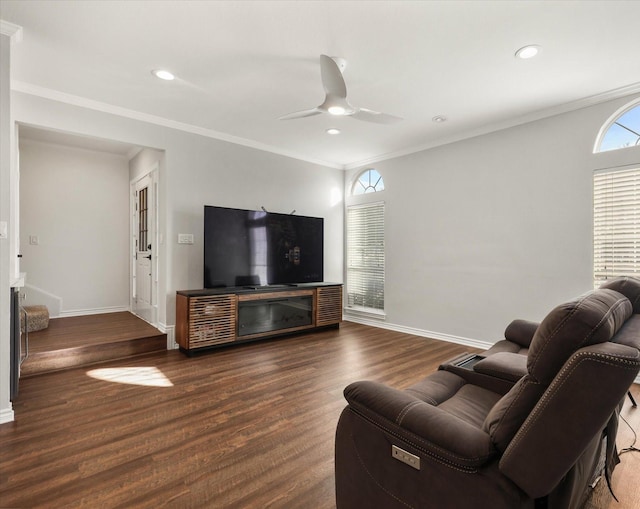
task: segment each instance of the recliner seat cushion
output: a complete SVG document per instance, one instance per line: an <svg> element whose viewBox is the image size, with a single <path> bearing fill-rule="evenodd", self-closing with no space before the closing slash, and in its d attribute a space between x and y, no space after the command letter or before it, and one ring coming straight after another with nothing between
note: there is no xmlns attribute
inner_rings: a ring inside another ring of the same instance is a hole
<svg viewBox="0 0 640 509"><path fill-rule="evenodd" d="M480 429L490 410L500 399L500 395L483 388L469 384L462 378L452 373L441 370L430 375L423 380L406 389L405 392L450 414Z"/></svg>
<svg viewBox="0 0 640 509"><path fill-rule="evenodd" d="M454 416L479 428L481 428L487 416L490 411L500 399L500 395L480 387L470 384L466 384L457 391L455 395L439 405L439 408Z"/></svg>
<svg viewBox="0 0 640 509"><path fill-rule="evenodd" d="M450 398L465 384L465 380L458 376L452 373L444 371L436 371L424 379L406 389L405 392L429 404L436 406Z"/></svg>

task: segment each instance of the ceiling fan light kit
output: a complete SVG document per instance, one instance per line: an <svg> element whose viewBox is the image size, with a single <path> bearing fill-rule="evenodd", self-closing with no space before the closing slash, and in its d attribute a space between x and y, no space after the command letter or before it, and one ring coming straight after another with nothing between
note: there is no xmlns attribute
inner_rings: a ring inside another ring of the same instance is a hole
<svg viewBox="0 0 640 509"><path fill-rule="evenodd" d="M346 110L344 107L340 106L331 106L327 108L327 112L330 114L337 116L342 116L346 114Z"/></svg>
<svg viewBox="0 0 640 509"><path fill-rule="evenodd" d="M297 119L325 113L335 116L347 116L364 121L382 124L390 124L403 120L400 117L363 108L354 107L347 100L347 91L342 72L346 66L346 60L338 57L333 58L326 55L320 55L321 81L325 91L325 101L320 105L314 108L287 114L278 119L283 120Z"/></svg>

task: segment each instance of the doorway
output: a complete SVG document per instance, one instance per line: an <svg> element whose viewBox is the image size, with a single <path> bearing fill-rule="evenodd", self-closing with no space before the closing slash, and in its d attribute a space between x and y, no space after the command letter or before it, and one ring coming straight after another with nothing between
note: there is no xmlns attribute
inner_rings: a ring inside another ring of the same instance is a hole
<svg viewBox="0 0 640 509"><path fill-rule="evenodd" d="M158 317L158 174L158 167L157 162L147 174L131 182L131 286L131 312L152 325L156 326Z"/></svg>
<svg viewBox="0 0 640 509"><path fill-rule="evenodd" d="M30 333L30 359L23 364L24 374L36 366L58 369L82 359L92 363L119 357L140 354L147 345L152 349L167 348L166 336L158 331L128 336L139 328L150 328L148 321L156 328L159 317L157 250L153 244L152 283L148 288L148 309L144 321L131 315L131 249L132 227L130 214L132 181L148 176L148 238L157 237L157 197L161 151L146 154L148 149L122 142L95 138L18 123L16 172L20 175L16 198L20 205L17 219L21 232L19 243L21 270L27 273L21 305L47 305L51 319L48 330ZM112 323L120 318L131 320L117 330ZM61 332L64 337L48 342L45 336ZM104 336L106 331L119 332L117 337ZM70 348L67 339L76 342ZM61 352L66 348L73 352Z"/></svg>

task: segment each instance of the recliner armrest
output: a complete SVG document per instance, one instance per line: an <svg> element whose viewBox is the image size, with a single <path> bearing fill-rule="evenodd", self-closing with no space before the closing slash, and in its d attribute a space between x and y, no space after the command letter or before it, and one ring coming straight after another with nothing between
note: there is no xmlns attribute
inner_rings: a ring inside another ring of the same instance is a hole
<svg viewBox="0 0 640 509"><path fill-rule="evenodd" d="M515 382L527 374L527 356L515 353L499 352L486 357L476 363L473 367L474 371L480 373L510 381Z"/></svg>
<svg viewBox="0 0 640 509"><path fill-rule="evenodd" d="M405 392L372 381L359 381L351 384L345 388L344 394L352 410L383 430L404 440L426 453L450 464L467 469L480 466L496 454L489 435L480 429L456 417Z"/></svg>

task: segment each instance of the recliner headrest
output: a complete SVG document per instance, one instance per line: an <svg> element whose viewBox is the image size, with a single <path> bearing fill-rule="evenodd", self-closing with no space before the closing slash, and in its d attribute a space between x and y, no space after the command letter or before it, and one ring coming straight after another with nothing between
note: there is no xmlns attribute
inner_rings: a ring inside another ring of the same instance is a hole
<svg viewBox="0 0 640 509"><path fill-rule="evenodd" d="M554 308L544 319L538 327L531 342L527 359L527 368L528 374L521 378L504 397L489 412L483 424L483 430L489 433L494 444L499 451L504 451L549 386L575 352L584 347L609 341L632 315L632 307L630 302L624 295L609 289L599 289L583 296Z"/></svg>
<svg viewBox="0 0 640 509"><path fill-rule="evenodd" d="M549 384L572 353L578 349L586 346L609 341L633 313L632 305L627 297L611 289L598 289L554 308L541 323L534 336L529 351L527 363L528 372L536 380L544 384Z"/></svg>
<svg viewBox="0 0 640 509"><path fill-rule="evenodd" d="M600 287L602 289L610 289L618 292L626 296L632 304L634 313L636 314L640 313L640 279L629 276L622 276L603 283Z"/></svg>

